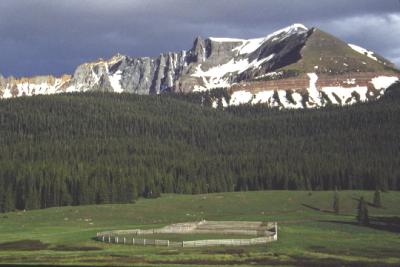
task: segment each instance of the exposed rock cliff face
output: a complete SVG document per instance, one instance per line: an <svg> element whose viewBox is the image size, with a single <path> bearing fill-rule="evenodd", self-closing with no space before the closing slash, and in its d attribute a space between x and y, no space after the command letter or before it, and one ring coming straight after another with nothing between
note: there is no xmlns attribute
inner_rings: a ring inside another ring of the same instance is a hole
<svg viewBox="0 0 400 267"><path fill-rule="evenodd" d="M393 64L378 55L354 45L349 45L338 39L317 29L308 29L300 24L295 24L262 38L252 39L210 38L204 39L198 36L190 50L173 53L166 53L154 58L133 58L119 54L108 60L101 60L80 65L72 76L64 76L60 78L49 76L17 79L0 77L0 97L5 98L27 95L60 93L65 92L82 92L91 90L143 94L157 94L170 91L181 92L203 91L221 87L229 88L232 95L231 102L225 104L262 103L287 108L302 108L323 106L328 103L341 105L378 98L390 83L398 80L399 72L393 68ZM375 80L384 81L378 84Z"/></svg>

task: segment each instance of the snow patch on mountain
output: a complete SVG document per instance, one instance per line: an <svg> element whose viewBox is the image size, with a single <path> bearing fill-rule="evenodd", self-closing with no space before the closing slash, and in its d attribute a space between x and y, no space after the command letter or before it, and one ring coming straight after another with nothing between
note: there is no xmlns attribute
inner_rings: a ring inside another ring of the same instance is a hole
<svg viewBox="0 0 400 267"><path fill-rule="evenodd" d="M254 104L260 104L267 103L269 104L273 102L272 100L273 100L274 91L270 90L271 91L263 91L256 93L251 103Z"/></svg>
<svg viewBox="0 0 400 267"><path fill-rule="evenodd" d="M24 95L28 96L34 94L52 94L56 93L57 89L57 85L56 83L53 87L47 83L43 82L39 84L31 84L27 82L17 84L18 94L18 96L24 96Z"/></svg>
<svg viewBox="0 0 400 267"><path fill-rule="evenodd" d="M291 108L292 104L287 98L287 91L283 90L278 90L277 92L279 99L280 102L283 108Z"/></svg>
<svg viewBox="0 0 400 267"><path fill-rule="evenodd" d="M399 80L399 78L395 76L379 76L372 79L371 82L377 90L384 89L385 89L391 85Z"/></svg>
<svg viewBox="0 0 400 267"><path fill-rule="evenodd" d="M246 39L230 38L223 38L213 37L209 37L210 40L214 42L245 42L246 40Z"/></svg>
<svg viewBox="0 0 400 267"><path fill-rule="evenodd" d="M368 88L364 86L358 86L356 87L345 88L341 87L324 87L320 90L325 93L333 104L340 105L348 105L353 104L357 102L357 98L353 95L356 93L359 97L359 100L363 102L368 101L367 96ZM336 99L339 98L340 102Z"/></svg>
<svg viewBox="0 0 400 267"><path fill-rule="evenodd" d="M253 98L253 94L247 91L241 90L243 91L238 91L234 92L231 96L230 105L234 105L234 106L238 105L245 104L249 103L252 99Z"/></svg>
<svg viewBox="0 0 400 267"><path fill-rule="evenodd" d="M284 73L281 71L278 72L271 72L261 75L254 77L255 80L257 80L265 78L269 78L273 79L278 77Z"/></svg>
<svg viewBox="0 0 400 267"><path fill-rule="evenodd" d="M243 59L239 60L231 59L228 63L214 67L213 67L206 71L202 71L201 64L197 66L195 73L192 74L193 77L197 77L202 78L204 83L204 87L199 86L195 88L195 91L202 91L220 87L225 88L230 86L229 78L230 74L237 73L242 73L247 70L252 69L259 68L263 64L269 61L276 55L272 54L260 60L254 60L250 63L247 59Z"/></svg>
<svg viewBox="0 0 400 267"><path fill-rule="evenodd" d="M55 78L51 76L39 76L31 78L26 78L26 77L18 79L13 78L13 77L3 80L3 88L0 88L0 98L6 98L26 96L39 95L47 95L65 92L62 89L65 84L70 80L70 76L65 75L59 78Z"/></svg>
<svg viewBox="0 0 400 267"><path fill-rule="evenodd" d="M266 104L270 107L276 107L288 109L317 108L326 106L329 102L334 105L338 105L342 106L347 105L351 105L360 102L366 102L376 94L367 87L369 86L362 86L356 85L356 79L347 79L342 82L348 86L327 86L321 87L317 86L319 78L316 73L308 73L309 81L309 85L307 89L307 96L298 91L288 90L266 90L255 93L245 90L241 90L235 91L232 95L230 105L251 104ZM372 78L370 82L381 96L390 85L399 80L399 78L394 76L377 76L379 77ZM350 87L349 85L354 85Z"/></svg>
<svg viewBox="0 0 400 267"><path fill-rule="evenodd" d="M291 35L297 33L302 33L309 30L308 29L308 28L301 24L297 23L287 27L274 32L265 37L245 40L236 39L243 42L243 44L233 49L232 51L236 51L240 55L250 54L251 53L258 49L263 43L269 40L275 41L280 40L282 40ZM284 35L280 37L277 37L281 35Z"/></svg>
<svg viewBox="0 0 400 267"><path fill-rule="evenodd" d="M121 93L123 92L123 89L121 85L122 72L123 71L119 70L117 72L110 76L109 77L110 82L112 87L114 91L114 92Z"/></svg>
<svg viewBox="0 0 400 267"><path fill-rule="evenodd" d="M317 80L318 82L318 77L316 73L309 73L307 74L309 77L310 81L309 88L307 89L309 96L310 100L309 102L311 103L310 107L314 106L321 106L321 97L319 92L316 86Z"/></svg>
<svg viewBox="0 0 400 267"><path fill-rule="evenodd" d="M7 98L11 98L12 97L11 90L8 88L6 88L3 93L2 98L7 99Z"/></svg>
<svg viewBox="0 0 400 267"><path fill-rule="evenodd" d="M267 38L259 38L255 39L250 39L246 41L243 42L245 43L233 49L232 51L237 51L239 55L243 55L252 53L260 47L266 39Z"/></svg>
<svg viewBox="0 0 400 267"><path fill-rule="evenodd" d="M355 84L356 83L356 79L355 78L349 79L348 79L342 82L347 84L351 85L349 84Z"/></svg>
<svg viewBox="0 0 400 267"><path fill-rule="evenodd" d="M368 50L357 45L352 44L348 44L352 49L359 53L367 56L372 59L376 61L378 61L378 59L374 56L374 52Z"/></svg>
<svg viewBox="0 0 400 267"><path fill-rule="evenodd" d="M222 107L225 108L229 106L229 105L224 97L223 99L222 97L221 101ZM215 108L219 108L219 100L217 99L218 100L214 100L212 104L212 107Z"/></svg>
<svg viewBox="0 0 400 267"><path fill-rule="evenodd" d="M293 100L297 103L295 104L294 104L293 108L297 109L304 108L302 103L303 99L303 97L300 93L296 92L293 92L292 95Z"/></svg>

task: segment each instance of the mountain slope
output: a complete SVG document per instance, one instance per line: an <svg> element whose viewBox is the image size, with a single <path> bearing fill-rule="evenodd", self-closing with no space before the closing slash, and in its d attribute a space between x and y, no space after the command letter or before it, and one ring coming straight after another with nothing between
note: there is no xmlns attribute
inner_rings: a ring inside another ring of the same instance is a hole
<svg viewBox="0 0 400 267"><path fill-rule="evenodd" d="M393 68L393 64L381 57L373 59L361 53L339 39L318 29L311 29L308 33L308 38L298 51L299 55L293 58L292 63L286 65L271 72L264 70L265 66L257 72L253 72L249 79L232 86L232 104L257 103L265 103L272 107L289 108L305 108L320 107L328 105L347 105L377 99L383 95L386 88L399 79L399 72Z"/></svg>
<svg viewBox="0 0 400 267"><path fill-rule="evenodd" d="M43 77L16 79L12 78L0 78L0 97L5 98L27 95L94 91L145 94L158 94L164 92L181 92L204 91L222 87L227 88L232 95L232 102L225 102L224 106L248 103L265 103L272 107L289 108L304 108L321 107L330 104L345 105L379 98L387 87L399 78L399 73L390 62L371 52L354 45L349 45L334 37L315 28L309 29L300 24L294 24L264 37L255 39L210 38L204 39L198 36L190 50L173 53L166 53L154 58L133 58L119 54L108 60L99 60L78 66L73 76L65 76L61 78Z"/></svg>
<svg viewBox="0 0 400 267"><path fill-rule="evenodd" d="M390 72L390 67L394 68L394 65L388 61L383 59L378 61L378 58L373 59L353 49L350 45L329 34L318 29L313 29L301 51L301 59L294 63L286 66L281 69L296 69L301 72L310 73L310 72L336 74L359 72Z"/></svg>

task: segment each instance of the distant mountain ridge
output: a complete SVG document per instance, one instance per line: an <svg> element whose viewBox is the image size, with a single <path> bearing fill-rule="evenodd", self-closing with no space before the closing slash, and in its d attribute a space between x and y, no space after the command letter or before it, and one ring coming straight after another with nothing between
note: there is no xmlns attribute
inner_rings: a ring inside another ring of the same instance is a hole
<svg viewBox="0 0 400 267"><path fill-rule="evenodd" d="M231 96L229 99L223 99L223 106L231 105L264 103L272 107L289 108L303 108L322 107L330 104L343 105L380 98L388 86L399 80L400 75L391 62L372 52L355 45L346 43L316 28L307 29L303 24L294 24L262 38L253 39L213 38L196 38L191 50L174 53L164 53L154 58L147 57L133 58L118 54L108 60L101 59L80 65L72 76L67 75L57 78L50 76L15 79L0 77L0 98L7 98L28 95L94 91L115 92L119 93L124 92L139 94L159 94L165 92L188 92L212 90L216 88L227 88Z"/></svg>

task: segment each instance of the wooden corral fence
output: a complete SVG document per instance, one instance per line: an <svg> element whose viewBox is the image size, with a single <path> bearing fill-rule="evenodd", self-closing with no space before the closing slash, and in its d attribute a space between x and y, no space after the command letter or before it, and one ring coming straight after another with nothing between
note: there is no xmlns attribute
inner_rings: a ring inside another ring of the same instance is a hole
<svg viewBox="0 0 400 267"><path fill-rule="evenodd" d="M96 239L102 242L129 245L140 245L144 246L148 245L155 246L180 247L193 247L216 246L244 246L260 244L264 244L278 240L278 232L277 223L250 222L222 221L203 221L199 222L181 223L169 225L162 228L142 230L143 229L119 230L102 232L98 232ZM230 234L237 234L255 236L251 238L235 239L213 239L205 240L183 241L176 241L140 238L141 235L151 235L154 234L226 234L228 238Z"/></svg>

